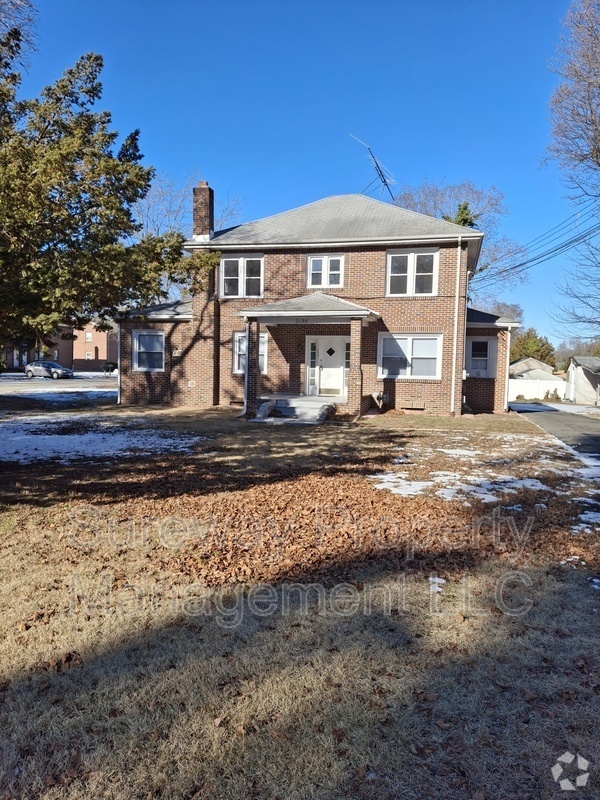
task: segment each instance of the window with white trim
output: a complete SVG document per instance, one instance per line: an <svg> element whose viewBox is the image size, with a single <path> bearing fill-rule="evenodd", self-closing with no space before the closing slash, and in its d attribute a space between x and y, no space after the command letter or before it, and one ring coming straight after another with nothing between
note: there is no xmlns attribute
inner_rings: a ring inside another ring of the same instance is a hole
<svg viewBox="0 0 600 800"><path fill-rule="evenodd" d="M388 296L414 296L433 295L437 294L439 249L423 249L416 251L396 251L388 252L387 261L387 273L386 292Z"/></svg>
<svg viewBox="0 0 600 800"><path fill-rule="evenodd" d="M496 337L467 337L466 342L466 367L468 376L476 378L495 378L497 370L497 341Z"/></svg>
<svg viewBox="0 0 600 800"><path fill-rule="evenodd" d="M263 292L263 256L231 256L223 257L221 261L221 297L261 297Z"/></svg>
<svg viewBox="0 0 600 800"><path fill-rule="evenodd" d="M87 342L91 342L92 340L92 332L90 331L86 331L85 334L85 341Z"/></svg>
<svg viewBox="0 0 600 800"><path fill-rule="evenodd" d="M441 378L441 335L418 335L381 333L379 337L378 358L378 378L404 378L437 379Z"/></svg>
<svg viewBox="0 0 600 800"><path fill-rule="evenodd" d="M164 332L151 330L138 330L132 332L133 338L133 371L150 372L164 372L164 353L165 347Z"/></svg>
<svg viewBox="0 0 600 800"><path fill-rule="evenodd" d="M339 287L343 286L343 275L344 259L343 255L317 255L308 257L308 288L323 288Z"/></svg>
<svg viewBox="0 0 600 800"><path fill-rule="evenodd" d="M246 356L247 352L246 339L246 334L243 332L235 332L233 335L233 374L244 374L246 369ZM261 333L259 336L259 366L261 374L266 374L267 370L267 349L268 333Z"/></svg>
<svg viewBox="0 0 600 800"><path fill-rule="evenodd" d="M92 360L93 356L93 355L91 351L86 351L85 356L85 360Z"/></svg>

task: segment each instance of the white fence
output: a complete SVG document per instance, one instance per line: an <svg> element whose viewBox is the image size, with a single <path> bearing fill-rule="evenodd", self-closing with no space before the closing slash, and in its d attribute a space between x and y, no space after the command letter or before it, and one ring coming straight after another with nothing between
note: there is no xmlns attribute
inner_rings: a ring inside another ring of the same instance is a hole
<svg viewBox="0 0 600 800"><path fill-rule="evenodd" d="M565 399L566 388L567 384L564 380L557 381L539 380L515 379L509 379L509 383L508 398L509 402L516 401L518 396L522 396L526 399L536 399L543 400L547 392L551 395L556 391L559 399Z"/></svg>

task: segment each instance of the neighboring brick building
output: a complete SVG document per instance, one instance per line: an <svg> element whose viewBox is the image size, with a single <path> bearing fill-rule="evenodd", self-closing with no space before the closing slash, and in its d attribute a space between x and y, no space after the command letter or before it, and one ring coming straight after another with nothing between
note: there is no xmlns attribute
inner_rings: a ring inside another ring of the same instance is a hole
<svg viewBox="0 0 600 800"><path fill-rule="evenodd" d="M107 362L118 363L118 335L116 323L109 331L99 331L93 323L89 323L85 328L73 332L75 337L72 344L72 368L77 371L85 371L96 372L101 371Z"/></svg>
<svg viewBox="0 0 600 800"><path fill-rule="evenodd" d="M205 182L194 189L194 235L186 248L221 252L221 267L210 276L206 291L190 300L148 308L121 321L120 396L122 403L171 403L201 406L247 401L248 413L254 413L260 398L273 393L315 396L344 407L348 413L363 413L375 399L389 407L421 410L434 414L461 414L464 399L473 410L505 411L510 330L519 324L466 307L468 275L477 265L483 233L359 195L334 196L284 213L219 232L213 232L213 192Z"/></svg>

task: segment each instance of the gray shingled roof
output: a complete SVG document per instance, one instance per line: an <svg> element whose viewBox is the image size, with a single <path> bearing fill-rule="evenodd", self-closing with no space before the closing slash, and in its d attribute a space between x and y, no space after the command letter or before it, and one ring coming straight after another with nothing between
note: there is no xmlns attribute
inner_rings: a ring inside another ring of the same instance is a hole
<svg viewBox="0 0 600 800"><path fill-rule="evenodd" d="M518 322L509 318L493 314L483 311L471 308L467 308L467 324L479 324L500 325L500 326L509 324L514 325L519 324Z"/></svg>
<svg viewBox="0 0 600 800"><path fill-rule="evenodd" d="M573 361L578 365L591 372L596 374L600 374L600 357L578 356L573 356Z"/></svg>
<svg viewBox="0 0 600 800"><path fill-rule="evenodd" d="M133 310L122 315L126 317L165 318L174 318L192 315L192 303L191 299L185 299L167 303L159 304L145 308Z"/></svg>
<svg viewBox="0 0 600 800"><path fill-rule="evenodd" d="M226 245L318 244L331 243L380 241L387 242L411 238L454 239L460 236L478 239L484 235L479 231L415 212L359 194L332 196L282 213L215 233L210 242L211 248Z"/></svg>
<svg viewBox="0 0 600 800"><path fill-rule="evenodd" d="M246 317L288 315L302 315L345 316L349 317L356 316L372 316L376 317L380 315L367 308L326 293L318 291L313 293L289 299L243 309L238 315Z"/></svg>

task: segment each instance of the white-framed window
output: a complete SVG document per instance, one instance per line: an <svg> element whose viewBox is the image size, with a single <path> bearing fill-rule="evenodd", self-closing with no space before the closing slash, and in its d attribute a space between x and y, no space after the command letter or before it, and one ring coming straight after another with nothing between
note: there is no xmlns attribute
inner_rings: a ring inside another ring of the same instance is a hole
<svg viewBox="0 0 600 800"><path fill-rule="evenodd" d="M85 341L87 342L91 342L92 340L92 332L90 331L86 331L85 334Z"/></svg>
<svg viewBox="0 0 600 800"><path fill-rule="evenodd" d="M152 372L164 372L164 353L165 349L164 332L152 330L135 330L132 332L133 338L133 371Z"/></svg>
<svg viewBox="0 0 600 800"><path fill-rule="evenodd" d="M495 378L497 367L497 341L496 337L467 337L466 342L466 356L465 360L467 373L469 377L480 378Z"/></svg>
<svg viewBox="0 0 600 800"><path fill-rule="evenodd" d="M234 332L233 337L233 374L244 374L246 369L246 357L247 349L245 332ZM267 374L267 349L268 333L261 333L259 336L259 367L262 374Z"/></svg>
<svg viewBox="0 0 600 800"><path fill-rule="evenodd" d="M222 297L230 298L241 297L262 297L263 291L263 257L258 255L250 255L246 256L224 256L221 260L221 280L220 293Z"/></svg>
<svg viewBox="0 0 600 800"><path fill-rule="evenodd" d="M378 378L441 379L441 335L423 334L386 333L379 334L378 359Z"/></svg>
<svg viewBox="0 0 600 800"><path fill-rule="evenodd" d="M388 252L387 259L387 271L386 292L388 296L429 296L437 294L438 286L439 249L434 248L411 251L405 250L397 250Z"/></svg>
<svg viewBox="0 0 600 800"><path fill-rule="evenodd" d="M343 286L344 259L344 255L315 255L308 257L308 279L307 284L309 288L326 288L339 287Z"/></svg>
<svg viewBox="0 0 600 800"><path fill-rule="evenodd" d="M85 359L88 360L92 360L93 356L91 351L86 351L85 355Z"/></svg>

